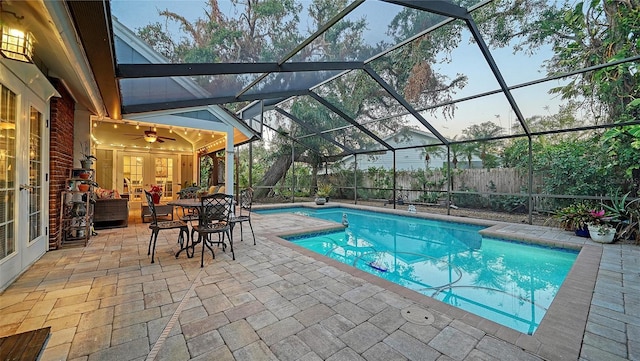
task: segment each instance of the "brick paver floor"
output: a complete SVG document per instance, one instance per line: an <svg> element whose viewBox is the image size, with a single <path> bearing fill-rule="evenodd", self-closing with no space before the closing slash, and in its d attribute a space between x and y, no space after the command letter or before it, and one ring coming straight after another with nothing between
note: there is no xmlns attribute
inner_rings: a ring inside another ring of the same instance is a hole
<svg viewBox="0 0 640 361"><path fill-rule="evenodd" d="M0 337L51 325L51 334L41 360L424 360L640 360L640 250L634 245L600 245L557 229L519 224L489 223L485 234L582 249L578 259L535 334L526 335L289 244L276 236L325 229L341 225L300 216L256 215L252 217L257 240L240 242L236 231L235 261L231 260L230 253L216 247L216 259L206 253L204 269L199 267L201 247L196 249L195 258L189 259L183 253L177 260L173 255L178 249L176 232L160 233L155 264L151 264L147 251L149 228L134 216L128 228L103 230L84 247L74 247L48 252L0 295ZM410 321L402 315L409 310L429 315L424 322Z"/></svg>

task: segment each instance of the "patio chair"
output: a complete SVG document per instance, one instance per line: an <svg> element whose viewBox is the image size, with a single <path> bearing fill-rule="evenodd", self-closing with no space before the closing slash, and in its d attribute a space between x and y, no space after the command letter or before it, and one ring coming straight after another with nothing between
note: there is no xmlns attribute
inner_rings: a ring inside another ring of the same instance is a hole
<svg viewBox="0 0 640 361"><path fill-rule="evenodd" d="M159 232L163 230L177 229L181 230L178 236L178 242L181 248L182 249L189 244L189 233L187 224L183 221L179 220L163 221L158 221L152 194L146 190L144 190L148 206L152 219L149 227L152 231L149 243L148 255L151 255L151 263L154 263L156 243ZM184 243L186 238L186 244Z"/></svg>
<svg viewBox="0 0 640 361"><path fill-rule="evenodd" d="M229 238L230 247L232 255L232 259L235 260L235 256L233 248L233 241L230 235L230 224L229 220L234 196L218 193L210 195L206 195L201 198L201 206L199 212L199 216L198 224L192 227L198 234L198 240L192 244L194 248L197 243L202 242L201 268L204 264L205 245L210 250L215 260L215 254L211 246L214 244L222 245L224 251L226 247L225 240L225 236ZM218 241L213 241L210 237L216 233L218 236Z"/></svg>
<svg viewBox="0 0 640 361"><path fill-rule="evenodd" d="M197 209L190 207L181 207L181 213L180 220L184 221L190 224L194 221L198 220L198 214ZM178 192L178 199L193 199L197 198L197 193L200 188L198 187L187 187Z"/></svg>
<svg viewBox="0 0 640 361"><path fill-rule="evenodd" d="M250 187L246 189L243 189L240 193L240 202L239 213L230 218L231 226L231 237L233 237L233 231L235 224L239 223L240 227L241 237L241 243L243 240L243 231L242 224L247 221L250 227L254 242L254 245L256 245L255 235L252 227L251 220L251 214L253 191ZM243 210L245 210L244 215Z"/></svg>

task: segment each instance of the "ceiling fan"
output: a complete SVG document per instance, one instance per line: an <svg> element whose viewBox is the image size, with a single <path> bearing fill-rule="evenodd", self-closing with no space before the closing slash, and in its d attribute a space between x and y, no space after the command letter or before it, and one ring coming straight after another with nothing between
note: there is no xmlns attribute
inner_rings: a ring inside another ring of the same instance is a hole
<svg viewBox="0 0 640 361"><path fill-rule="evenodd" d="M154 142L162 143L166 140L176 141L175 140L177 139L174 138L159 136L156 131L152 130L152 128L148 129L150 130L145 130L143 135L140 137L143 139L147 142L150 143L156 143ZM138 136L138 134L128 134L130 135L134 135Z"/></svg>

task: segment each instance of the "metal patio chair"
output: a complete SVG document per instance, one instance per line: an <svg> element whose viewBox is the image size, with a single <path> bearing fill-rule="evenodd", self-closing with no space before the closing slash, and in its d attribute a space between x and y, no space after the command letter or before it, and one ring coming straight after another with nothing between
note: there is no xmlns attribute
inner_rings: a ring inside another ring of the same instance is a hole
<svg viewBox="0 0 640 361"><path fill-rule="evenodd" d="M188 245L189 241L189 232L187 224L183 221L179 220L163 221L158 221L152 194L146 190L144 190L148 206L152 219L149 228L152 231L149 243L148 255L151 255L151 263L154 263L155 250L157 238L160 231L174 229L179 229L178 242L180 245L181 249Z"/></svg>
<svg viewBox="0 0 640 361"><path fill-rule="evenodd" d="M242 225L244 222L248 222L253 237L254 245L256 245L255 235L252 227L251 220L251 214L253 191L250 187L246 189L243 189L240 193L239 213L230 218L231 226L231 237L233 237L233 230L235 225L239 223L240 227L241 237L241 243L243 240L243 232Z"/></svg>
<svg viewBox="0 0 640 361"><path fill-rule="evenodd" d="M193 244L193 248L198 243L202 241L201 268L204 264L205 245L210 250L215 260L215 254L211 246L215 244L221 245L224 251L226 247L225 236L229 239L229 242L233 260L235 260L235 256L233 248L233 241L230 235L230 221L229 223L233 200L233 196L219 193L208 195L201 197L201 206L199 210L199 217L198 224L193 226L193 230L198 234L198 239ZM215 234L219 235L217 242L210 238Z"/></svg>

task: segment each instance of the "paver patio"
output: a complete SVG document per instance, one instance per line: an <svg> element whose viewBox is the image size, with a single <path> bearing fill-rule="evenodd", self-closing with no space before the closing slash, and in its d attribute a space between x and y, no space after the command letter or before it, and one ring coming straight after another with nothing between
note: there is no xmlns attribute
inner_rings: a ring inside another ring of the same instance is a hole
<svg viewBox="0 0 640 361"><path fill-rule="evenodd" d="M192 259L175 258L177 233L160 233L155 265L146 254L150 230L137 217L128 228L103 230L84 247L65 248L47 253L4 292L0 296L0 337L51 325L52 333L41 360L463 360L638 360L640 335L640 250L634 245L600 245L556 229L518 224L498 223L487 230L491 234L530 239L566 247L584 246L577 261L536 333L531 337L312 253L281 240L277 235L305 232L335 227L334 223L299 216L252 215L258 245L246 239L242 244L236 231L236 261L218 248L214 261L208 253L204 269L199 267L200 247ZM410 322L401 315L407 309L426 311L432 317L426 322Z"/></svg>

